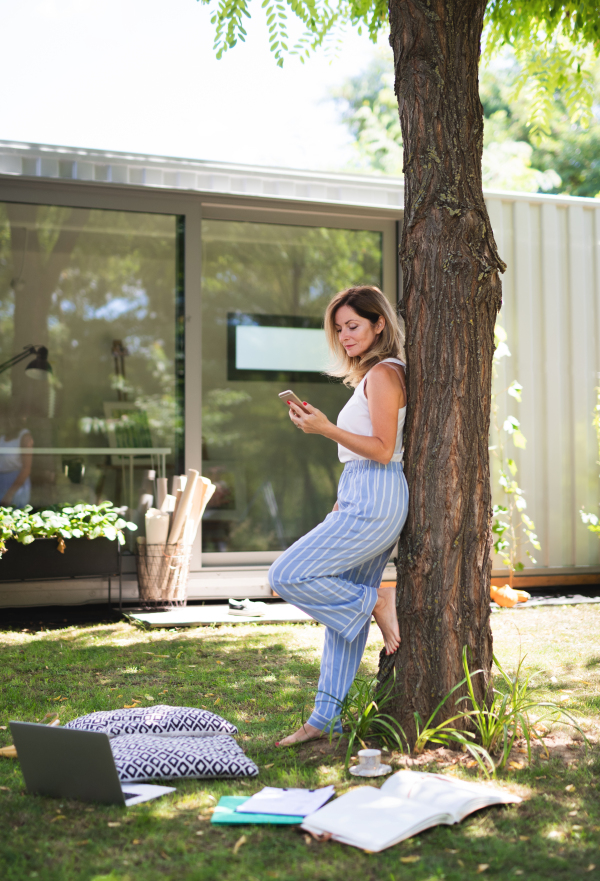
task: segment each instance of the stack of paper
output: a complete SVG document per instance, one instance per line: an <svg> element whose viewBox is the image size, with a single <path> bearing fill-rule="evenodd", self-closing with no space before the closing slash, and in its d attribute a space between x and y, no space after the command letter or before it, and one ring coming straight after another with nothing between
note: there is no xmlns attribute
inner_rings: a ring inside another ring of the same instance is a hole
<svg viewBox="0 0 600 881"><path fill-rule="evenodd" d="M212 822L218 824L263 823L284 824L300 824L305 816L318 810L331 798L335 791L332 785L315 790L290 789L267 787L249 798L239 797L222 797L213 812Z"/></svg>

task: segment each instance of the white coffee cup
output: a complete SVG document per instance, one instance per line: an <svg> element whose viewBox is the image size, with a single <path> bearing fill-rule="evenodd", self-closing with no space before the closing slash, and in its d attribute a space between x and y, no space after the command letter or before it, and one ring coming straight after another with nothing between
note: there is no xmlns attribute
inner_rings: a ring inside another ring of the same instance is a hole
<svg viewBox="0 0 600 881"><path fill-rule="evenodd" d="M376 749L363 749L358 752L359 765L361 769L367 769L371 771L375 770L380 766L381 756L381 751Z"/></svg>

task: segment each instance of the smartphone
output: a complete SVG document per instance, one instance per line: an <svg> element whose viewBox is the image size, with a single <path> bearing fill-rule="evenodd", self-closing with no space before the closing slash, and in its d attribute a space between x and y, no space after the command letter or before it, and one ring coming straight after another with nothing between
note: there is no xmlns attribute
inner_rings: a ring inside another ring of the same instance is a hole
<svg viewBox="0 0 600 881"><path fill-rule="evenodd" d="M303 403L293 391L289 390L279 393L279 397L283 402L287 404L287 401L290 401L297 405L297 406L306 413L310 412L303 406Z"/></svg>

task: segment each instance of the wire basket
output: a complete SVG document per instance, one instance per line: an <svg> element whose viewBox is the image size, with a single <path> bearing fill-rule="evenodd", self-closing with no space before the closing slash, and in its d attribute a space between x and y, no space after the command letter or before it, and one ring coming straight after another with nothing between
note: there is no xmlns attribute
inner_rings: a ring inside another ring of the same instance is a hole
<svg viewBox="0 0 600 881"><path fill-rule="evenodd" d="M137 555L138 580L140 597L145 604L156 606L184 606L187 602L187 584L192 546L179 543L162 545L138 545Z"/></svg>

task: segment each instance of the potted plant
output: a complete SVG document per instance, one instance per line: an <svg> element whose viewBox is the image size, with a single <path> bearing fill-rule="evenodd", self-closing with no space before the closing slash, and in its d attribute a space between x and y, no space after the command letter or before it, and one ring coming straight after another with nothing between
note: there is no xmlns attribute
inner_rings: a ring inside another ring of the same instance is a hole
<svg viewBox="0 0 600 881"><path fill-rule="evenodd" d="M135 530L138 526L125 520L111 502L106 501L98 505L81 504L56 510L46 510L34 513L30 505L22 509L0 508L0 582L54 578L116 575L119 570L119 546L125 542L124 529Z"/></svg>

